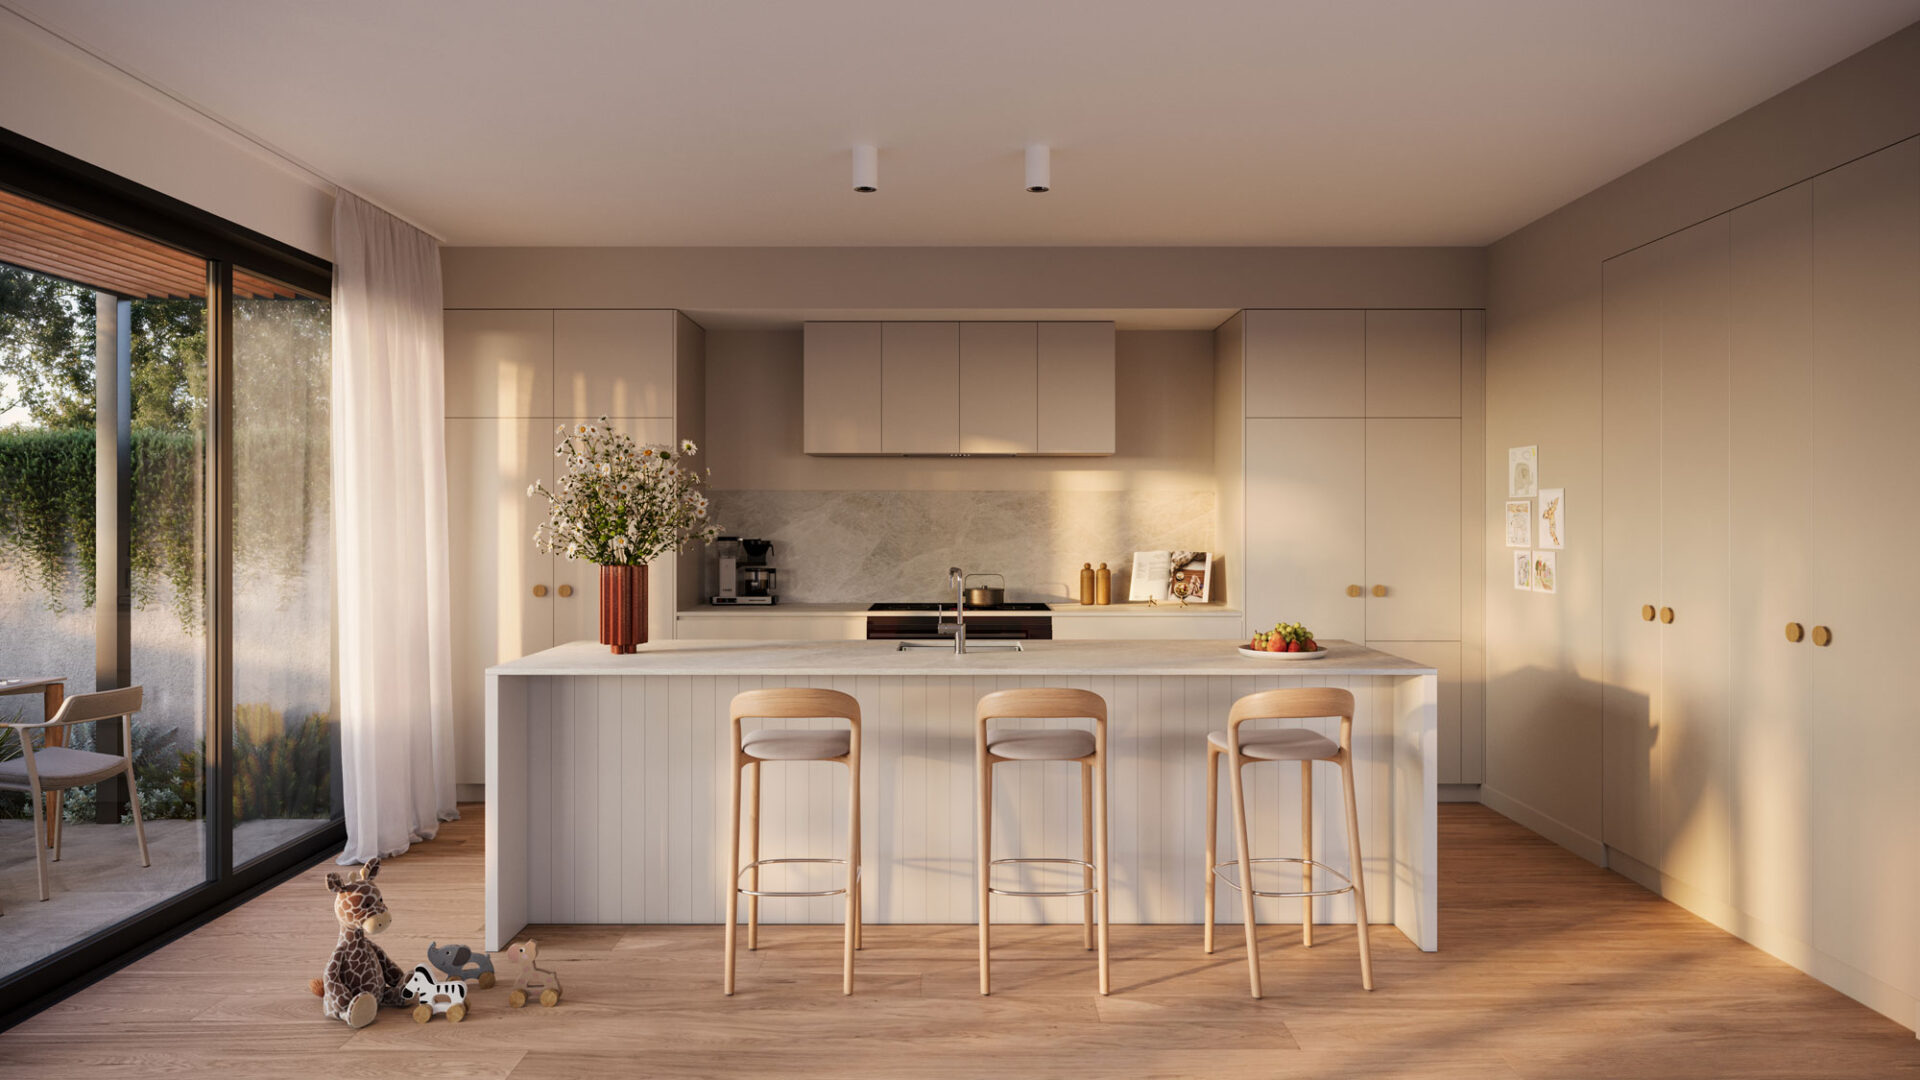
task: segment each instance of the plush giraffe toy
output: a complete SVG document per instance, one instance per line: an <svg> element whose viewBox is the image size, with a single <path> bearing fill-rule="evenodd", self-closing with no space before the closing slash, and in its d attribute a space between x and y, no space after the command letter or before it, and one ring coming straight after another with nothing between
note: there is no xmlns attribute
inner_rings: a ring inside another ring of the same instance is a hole
<svg viewBox="0 0 1920 1080"><path fill-rule="evenodd" d="M378 874L379 860L373 858L362 867L357 876L344 879L338 873L327 874L327 887L336 895L334 907L341 931L322 979L310 980L310 991L322 997L325 1016L344 1020L350 1028L361 1029L374 1021L379 1005L402 1007L408 1004L404 996L405 974L370 938L387 928L392 918L373 879Z"/></svg>

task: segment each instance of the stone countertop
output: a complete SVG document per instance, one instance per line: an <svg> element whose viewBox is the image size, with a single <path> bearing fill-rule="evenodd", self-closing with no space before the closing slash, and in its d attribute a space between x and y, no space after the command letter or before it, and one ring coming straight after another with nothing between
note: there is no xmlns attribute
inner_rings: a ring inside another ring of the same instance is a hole
<svg viewBox="0 0 1920 1080"><path fill-rule="evenodd" d="M1067 676L1314 676L1433 675L1434 668L1346 641L1325 641L1330 654L1322 659L1293 661L1247 657L1237 653L1235 642L1175 640L1090 641L1028 641L1023 651L1000 649L970 651L965 657L934 648L900 649L894 641L820 641L788 642L677 640L649 643L630 655L615 655L598 642L574 642L488 668L489 675L526 676L691 675L705 676L752 675L987 676L1024 675Z"/></svg>
<svg viewBox="0 0 1920 1080"><path fill-rule="evenodd" d="M1241 618L1242 611L1217 605L1197 604L1182 607L1176 604L1117 603L1109 605L1082 605L1076 602L1049 601L1049 611L1015 611L968 608L968 616L982 618L1028 615L1050 615L1058 617L1117 615L1155 617L1194 617ZM933 613L907 611L871 612L866 604L782 603L773 605L710 605L677 611L677 616L733 615L786 616L924 615Z"/></svg>

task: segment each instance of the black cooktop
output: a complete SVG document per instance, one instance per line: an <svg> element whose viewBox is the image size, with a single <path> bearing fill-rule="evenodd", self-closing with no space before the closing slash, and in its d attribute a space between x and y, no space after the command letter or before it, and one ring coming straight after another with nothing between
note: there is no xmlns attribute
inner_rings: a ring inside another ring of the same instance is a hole
<svg viewBox="0 0 1920 1080"><path fill-rule="evenodd" d="M871 604L868 610L878 612L932 612L953 610L955 605L932 602L884 602ZM1051 610L1047 604L1038 602L1008 602L988 607L967 606L969 612L1043 612Z"/></svg>

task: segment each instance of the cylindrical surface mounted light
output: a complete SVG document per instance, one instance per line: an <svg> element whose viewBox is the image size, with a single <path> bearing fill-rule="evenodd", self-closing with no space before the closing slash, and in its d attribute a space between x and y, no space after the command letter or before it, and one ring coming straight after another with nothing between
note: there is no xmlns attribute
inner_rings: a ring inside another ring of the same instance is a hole
<svg viewBox="0 0 1920 1080"><path fill-rule="evenodd" d="M1025 156L1025 187L1028 192L1043 193L1050 190L1050 149L1047 145L1036 144L1027 146Z"/></svg>
<svg viewBox="0 0 1920 1080"><path fill-rule="evenodd" d="M853 189L860 193L872 193L878 190L878 155L876 145L864 144L853 147L852 177Z"/></svg>

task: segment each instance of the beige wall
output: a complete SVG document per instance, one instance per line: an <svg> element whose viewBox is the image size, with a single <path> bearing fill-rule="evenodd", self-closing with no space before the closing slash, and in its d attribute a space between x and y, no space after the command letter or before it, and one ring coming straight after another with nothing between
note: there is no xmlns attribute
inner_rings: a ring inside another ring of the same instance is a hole
<svg viewBox="0 0 1920 1080"><path fill-rule="evenodd" d="M453 248L443 254L445 294L448 307L672 307L688 310L1064 309L1235 309L1247 307L1483 307L1484 250L1468 248L898 248Z"/></svg>
<svg viewBox="0 0 1920 1080"><path fill-rule="evenodd" d="M1920 25L1909 28L1583 197L1491 246L1488 274L1487 397L1488 401L1487 758L1486 801L1591 858L1601 858L1601 733L1599 708L1601 260L1920 132ZM1573 526L1557 564L1562 594L1549 599L1513 591L1500 518L1506 447L1539 444L1541 486L1566 487Z"/></svg>
<svg viewBox="0 0 1920 1080"><path fill-rule="evenodd" d="M707 459L715 489L778 491L807 490L900 490L1106 491L1213 488L1213 337L1210 331L1120 331L1116 336L1116 455L1098 457L945 458L935 457L808 457L801 450L802 340L796 330L707 332Z"/></svg>
<svg viewBox="0 0 1920 1080"><path fill-rule="evenodd" d="M0 8L0 126L315 255L331 257L331 187L270 152L51 35L9 11Z"/></svg>

